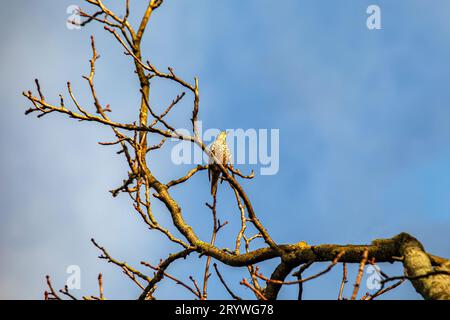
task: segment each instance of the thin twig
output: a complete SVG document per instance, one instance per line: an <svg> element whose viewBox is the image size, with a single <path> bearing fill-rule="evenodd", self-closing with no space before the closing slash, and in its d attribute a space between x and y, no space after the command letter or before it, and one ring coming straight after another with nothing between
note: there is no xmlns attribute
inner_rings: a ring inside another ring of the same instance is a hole
<svg viewBox="0 0 450 320"><path fill-rule="evenodd" d="M104 300L103 283L102 275L101 272L98 276L99 292L99 296L101 300Z"/></svg>
<svg viewBox="0 0 450 320"><path fill-rule="evenodd" d="M245 286L252 290L255 295L260 299L263 300L267 300L267 298L258 290L254 287L244 278L240 283L240 284Z"/></svg>
<svg viewBox="0 0 450 320"><path fill-rule="evenodd" d="M213 266L219 279L225 288L226 290L230 295L233 299L237 300L241 300L243 299L232 292L232 291L226 283L224 279L219 271L216 263L214 263Z"/></svg>
<svg viewBox="0 0 450 320"><path fill-rule="evenodd" d="M394 289L400 285L406 280L404 279L401 280L386 288L381 288L376 292L374 294L370 295L365 299L367 300L372 300L377 297L385 293Z"/></svg>
<svg viewBox="0 0 450 320"><path fill-rule="evenodd" d="M369 252L368 248L366 248L363 253L362 259L359 266L359 269L355 284L353 293L351 297L351 300L355 300L357 296L362 278L363 274L364 268L368 259L368 252Z"/></svg>
<svg viewBox="0 0 450 320"><path fill-rule="evenodd" d="M333 261L327 266L327 268L320 272L316 274L303 279L301 279L294 281L284 281L267 278L267 277L260 273L258 273L259 269L259 268L256 269L255 274L257 277L268 282L284 285L292 285L306 282L319 277L328 272L337 264L340 258L344 255L345 251L341 251L341 252L337 254Z"/></svg>
<svg viewBox="0 0 450 320"><path fill-rule="evenodd" d="M194 289L190 286L186 284L186 283L175 277L163 271L163 275L168 278L175 282L176 284L180 285L185 288L197 297L197 298L202 299L202 296L200 291L196 289ZM162 270L161 268L161 264L158 266L153 266L147 262L141 261L141 265L142 264L156 271L158 271Z"/></svg>
<svg viewBox="0 0 450 320"><path fill-rule="evenodd" d="M296 276L298 281L299 288L298 295L298 300L302 300L303 292L303 281L302 276L303 272L309 268L314 262L313 261L309 261L301 266L297 272L293 273L293 276Z"/></svg>
<svg viewBox="0 0 450 320"><path fill-rule="evenodd" d="M47 275L46 278L47 285L50 290L50 291L48 294L46 290L47 295L47 299L52 300L61 300L61 299L58 295L54 289L52 285L51 280L49 275ZM52 295L53 297L54 298L50 298L49 295Z"/></svg>
<svg viewBox="0 0 450 320"><path fill-rule="evenodd" d="M75 296L70 293L67 285L65 285L64 289L61 289L58 291L65 295L69 297L70 299L74 300L78 300Z"/></svg>
<svg viewBox="0 0 450 320"><path fill-rule="evenodd" d="M347 277L347 266L345 262L343 264L343 274L341 283L339 293L338 300L342 300L343 298L343 291L346 283L348 282Z"/></svg>

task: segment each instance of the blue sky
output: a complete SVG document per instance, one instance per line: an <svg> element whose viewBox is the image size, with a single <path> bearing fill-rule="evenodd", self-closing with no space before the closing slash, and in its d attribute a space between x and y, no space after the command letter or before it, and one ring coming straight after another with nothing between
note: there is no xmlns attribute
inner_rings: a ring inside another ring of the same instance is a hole
<svg viewBox="0 0 450 320"><path fill-rule="evenodd" d="M450 106L450 29L448 1L403 0L399 1L349 1L285 0L195 1L167 1L153 16L143 44L144 56L160 67L173 66L178 74L187 79L200 78L202 101L200 115L205 127L226 129L231 128L280 129L280 171L275 176L258 176L251 182L243 182L259 216L278 243L305 241L312 243L366 243L377 238L390 237L402 231L414 234L432 254L449 256L450 206ZM72 31L65 27L66 7L82 1L16 1L8 3L0 13L2 47L0 51L1 76L0 143L0 298L41 298L45 288L44 275L51 274L57 287L64 286L67 265L80 265L82 273L82 289L76 295L97 293L96 274L104 273L105 293L108 298L135 298L139 291L119 270L97 258L98 253L88 240L93 237L117 258L138 266L141 259L155 263L176 249L156 233L148 231L140 222L126 196L113 199L107 191L119 185L126 176L125 163L113 147L101 147L96 142L112 140L109 130L92 124L78 123L57 115L37 119L22 114L28 105L21 92L33 87L33 79L39 77L47 99L56 102L67 81L71 81L80 101L89 105L88 87L80 75L88 73L89 35L94 34L101 57L97 66L96 86L102 101L111 104L114 116L123 121L134 121L139 94L131 63L110 34L95 26ZM209 199L207 174L199 174L187 189L173 189L173 195L183 208L186 219L203 239L210 238L211 216L204 204ZM231 191L221 187L219 205L221 220L230 220L227 231L218 236L219 246L231 246L239 222ZM305 285L304 298L336 299L341 275L339 267L332 272ZM190 167L170 165L167 151L149 161L157 176L164 181L183 175ZM173 266L169 271L185 280L190 273L201 279L204 262L194 255L186 261ZM151 98L156 106L163 108L180 88L155 82ZM376 3L382 8L382 30L370 31L366 28L366 6ZM221 266L231 286L243 296L251 298L250 292L238 284L246 272ZM160 286L158 298L190 298L189 294L166 279ZM171 119L177 127L188 127L190 106L187 101ZM405 284L384 298L419 299L410 284ZM214 275L208 292L211 298L228 297ZM155 208L163 224L169 225L170 221L164 207ZM279 295L284 299L296 296L295 288L284 288ZM402 273L401 266L380 266L391 275ZM274 261L260 265L266 273L275 265ZM311 269L311 274L325 266L319 264Z"/></svg>

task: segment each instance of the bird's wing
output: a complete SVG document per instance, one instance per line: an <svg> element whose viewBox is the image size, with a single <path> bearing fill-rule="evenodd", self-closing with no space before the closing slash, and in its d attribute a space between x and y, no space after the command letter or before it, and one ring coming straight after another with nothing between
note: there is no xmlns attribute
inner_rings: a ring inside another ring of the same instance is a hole
<svg viewBox="0 0 450 320"><path fill-rule="evenodd" d="M209 155L208 177L208 178L210 182L213 174L213 167L215 162L213 157ZM211 145L210 150L212 155L216 156L217 150L216 152L217 147L215 142Z"/></svg>

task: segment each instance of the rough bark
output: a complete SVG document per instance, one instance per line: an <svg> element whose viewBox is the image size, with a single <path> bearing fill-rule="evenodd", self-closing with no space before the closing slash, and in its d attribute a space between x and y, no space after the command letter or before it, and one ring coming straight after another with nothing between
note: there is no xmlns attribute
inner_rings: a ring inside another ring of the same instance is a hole
<svg viewBox="0 0 450 320"><path fill-rule="evenodd" d="M375 240L369 245L338 245L326 244L315 246L302 246L296 249L290 245L290 252L282 256L282 261L272 274L271 279L276 282L269 282L264 291L265 297L269 299L276 299L282 286L278 281L284 281L286 277L290 274L292 270L301 264L311 261L317 262L332 261L339 252L345 252L338 262L356 263L360 261L365 250L367 247L369 260L373 259L377 262L394 262L401 258L405 269L405 275L412 283L417 292L425 299L431 299L435 300L440 299L450 300L450 274L439 274L439 272L445 272L450 273L450 260L427 254L422 245L417 239L406 233L402 233L390 239L379 239Z"/></svg>
<svg viewBox="0 0 450 320"><path fill-rule="evenodd" d="M407 234L402 234L402 239L399 252L403 257L403 264L405 268L405 275L408 276L417 292L425 299L438 300L450 300L450 274L441 274L429 275L431 274L441 272L446 272L450 273L450 260L435 267L434 268L429 256L425 251L421 243L415 238Z"/></svg>

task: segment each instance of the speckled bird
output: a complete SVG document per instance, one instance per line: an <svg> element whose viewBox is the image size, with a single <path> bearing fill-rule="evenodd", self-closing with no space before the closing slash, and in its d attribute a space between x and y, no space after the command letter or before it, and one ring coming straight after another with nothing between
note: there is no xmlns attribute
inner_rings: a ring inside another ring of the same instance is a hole
<svg viewBox="0 0 450 320"><path fill-rule="evenodd" d="M217 188L220 177L222 173L220 169L217 164L218 163L225 165L231 162L231 156L226 140L228 132L224 131L219 133L211 147L211 152L217 160L216 162L211 156L209 161L208 176L211 183L211 195L215 196L217 192Z"/></svg>

